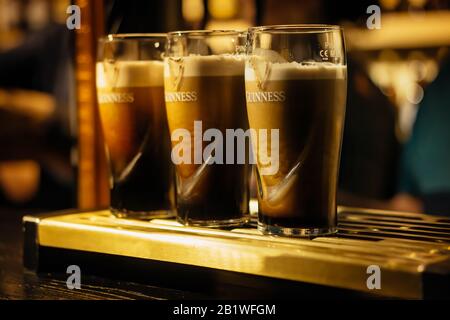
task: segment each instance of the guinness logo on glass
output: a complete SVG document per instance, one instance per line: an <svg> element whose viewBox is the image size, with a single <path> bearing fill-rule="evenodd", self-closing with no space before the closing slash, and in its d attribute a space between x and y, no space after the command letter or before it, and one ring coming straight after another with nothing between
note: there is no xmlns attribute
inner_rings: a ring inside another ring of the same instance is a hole
<svg viewBox="0 0 450 320"><path fill-rule="evenodd" d="M193 91L187 91L185 92L169 92L165 93L165 101L168 102L193 102L197 101L197 92Z"/></svg>
<svg viewBox="0 0 450 320"><path fill-rule="evenodd" d="M251 103L266 102L284 102L286 99L286 95L284 91L270 91L262 92L264 91L260 92L247 92L246 94L246 98L247 102Z"/></svg>
<svg viewBox="0 0 450 320"><path fill-rule="evenodd" d="M112 87L114 87L116 83L119 76L119 68L115 65L115 60L109 59L105 59L103 63L104 75L107 86Z"/></svg>
<svg viewBox="0 0 450 320"><path fill-rule="evenodd" d="M252 68L253 68L258 88L261 90L265 90L266 83L269 78L271 70L272 64L270 61L266 61L258 59L258 60L252 57L249 61Z"/></svg>
<svg viewBox="0 0 450 320"><path fill-rule="evenodd" d="M134 94L130 92L131 93L125 92L121 92L123 93L99 93L98 96L98 102L101 103L130 103L134 102Z"/></svg>
<svg viewBox="0 0 450 320"><path fill-rule="evenodd" d="M168 59L169 73L170 80L173 86L175 91L178 91L181 85L181 81L183 77L184 70L183 59L181 58L173 58L169 57Z"/></svg>

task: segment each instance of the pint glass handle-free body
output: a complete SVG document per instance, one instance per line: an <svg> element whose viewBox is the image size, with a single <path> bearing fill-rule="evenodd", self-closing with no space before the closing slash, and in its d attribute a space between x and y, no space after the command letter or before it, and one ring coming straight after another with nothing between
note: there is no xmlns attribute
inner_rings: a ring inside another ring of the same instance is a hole
<svg viewBox="0 0 450 320"><path fill-rule="evenodd" d="M164 217L174 213L174 181L172 164L170 160L170 141L165 110L163 79L163 55L166 38L166 34L129 34L127 35L112 35L100 40L98 59L96 67L97 91L99 108L110 172L110 207L113 213L120 217L145 218Z"/></svg>
<svg viewBox="0 0 450 320"><path fill-rule="evenodd" d="M316 236L336 232L337 220L336 195L340 154L346 99L346 57L342 29L337 26L315 25L286 25L252 28L249 33L248 50L245 75L247 108L250 128L256 131L259 139L252 139L256 157L259 207L258 227L263 233L293 236ZM268 170L265 159L268 153L279 163L271 166L277 170ZM267 131L265 136L259 133Z"/></svg>
<svg viewBox="0 0 450 320"><path fill-rule="evenodd" d="M236 131L243 132L249 127L245 107L244 60L246 34L234 31L183 31L169 33L165 62L165 96L167 115L172 142L172 159L176 167L176 186L177 192L176 203L178 220L183 224L213 227L219 227L240 225L245 221L249 206L248 187L249 165L237 155L249 151L245 146L249 139L243 141L245 150L237 150L238 139L233 135Z"/></svg>

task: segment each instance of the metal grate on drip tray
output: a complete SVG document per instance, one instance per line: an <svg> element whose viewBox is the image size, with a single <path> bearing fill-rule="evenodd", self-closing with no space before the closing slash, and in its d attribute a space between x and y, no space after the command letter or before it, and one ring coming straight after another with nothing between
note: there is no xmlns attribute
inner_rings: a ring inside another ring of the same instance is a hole
<svg viewBox="0 0 450 320"><path fill-rule="evenodd" d="M450 219L443 217L411 213L404 213L376 210L355 209L343 207L339 207L338 237L370 240L399 239L430 242L445 243L450 243Z"/></svg>

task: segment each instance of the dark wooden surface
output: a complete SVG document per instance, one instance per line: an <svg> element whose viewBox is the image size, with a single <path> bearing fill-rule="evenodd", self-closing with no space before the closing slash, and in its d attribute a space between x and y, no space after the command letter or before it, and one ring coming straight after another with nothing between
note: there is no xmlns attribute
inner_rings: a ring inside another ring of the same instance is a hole
<svg viewBox="0 0 450 320"><path fill-rule="evenodd" d="M21 223L22 215L4 210L0 210L0 299L103 299L166 299L203 298L202 295L170 289L151 286L128 282L118 281L83 275L82 278L81 289L68 289L65 282L67 275L63 274L41 274L37 275L31 272L24 270L22 263L22 246L23 244Z"/></svg>

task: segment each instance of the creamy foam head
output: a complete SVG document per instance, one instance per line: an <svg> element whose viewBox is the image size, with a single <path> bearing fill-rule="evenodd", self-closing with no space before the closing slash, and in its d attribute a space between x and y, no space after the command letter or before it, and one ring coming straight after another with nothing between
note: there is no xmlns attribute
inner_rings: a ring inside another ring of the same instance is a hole
<svg viewBox="0 0 450 320"><path fill-rule="evenodd" d="M96 77L97 87L101 88L106 87L135 87L158 86L164 86L163 71L163 61L118 61L113 64L101 62L97 62L96 67Z"/></svg>
<svg viewBox="0 0 450 320"><path fill-rule="evenodd" d="M261 60L256 60L248 59L245 70L245 77L246 81L254 81L262 79L266 77L266 80L290 80L313 79L346 79L346 66L333 64L325 62L323 63L312 63L304 64L296 62L272 63L265 62Z"/></svg>
<svg viewBox="0 0 450 320"><path fill-rule="evenodd" d="M179 61L175 59L167 58L165 59L164 70L164 77L178 76L179 70L183 69L183 77L208 76L229 76L244 75L244 67L245 65L244 56L240 55L233 55L218 55L202 56L194 55L182 57Z"/></svg>

